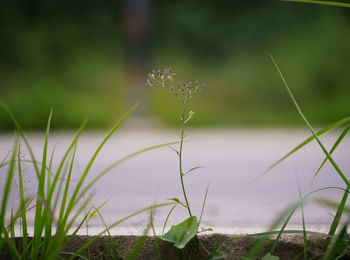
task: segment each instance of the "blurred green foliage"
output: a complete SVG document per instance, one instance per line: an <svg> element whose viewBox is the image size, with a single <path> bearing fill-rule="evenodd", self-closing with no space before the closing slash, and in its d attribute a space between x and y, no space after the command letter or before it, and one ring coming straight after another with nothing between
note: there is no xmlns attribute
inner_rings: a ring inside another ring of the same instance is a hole
<svg viewBox="0 0 350 260"><path fill-rule="evenodd" d="M287 96L268 56L271 52L278 62L305 113L314 124L325 124L349 115L350 81L347 64L350 59L350 34L348 29L350 24L350 14L348 9L272 1L185 1L155 1L142 1L148 3L151 26L149 30L149 45L144 72L151 69L172 66L179 80L201 80L209 86L192 101L196 114L192 122L194 126L270 125L289 125L302 124ZM132 93L139 90L129 87L130 78L143 76L128 73L129 53L134 51L129 45L125 25L127 1L96 0L82 1L55 0L48 2L37 0L18 1L2 0L0 6L0 98L6 102L26 129L38 129L44 127L51 107L54 107L53 128L76 128L85 118L89 118L89 126L95 128L111 125L119 115L138 99ZM165 92L153 88L148 102L142 99L149 107L147 114L157 118L167 125L178 125L176 111ZM0 110L0 130L7 130L13 127L4 112ZM131 18L142 27L142 21L136 16ZM139 88L145 88L144 82L140 81Z"/></svg>

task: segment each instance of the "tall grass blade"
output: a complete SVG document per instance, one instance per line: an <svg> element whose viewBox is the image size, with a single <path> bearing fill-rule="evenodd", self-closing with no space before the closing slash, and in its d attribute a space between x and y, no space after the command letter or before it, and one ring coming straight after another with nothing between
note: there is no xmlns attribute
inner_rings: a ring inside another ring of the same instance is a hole
<svg viewBox="0 0 350 260"><path fill-rule="evenodd" d="M18 132L22 138L25 143L29 153L34 163L34 168L37 175L38 178L39 176L39 169L36 163L35 164L36 160L33 151L27 138L23 130L18 122L15 117L5 103L1 100L0 101L0 105L6 112L16 127Z"/></svg>
<svg viewBox="0 0 350 260"><path fill-rule="evenodd" d="M42 202L45 198L45 189L46 167L47 150L48 142L48 137L50 128L52 113L51 109L49 116L46 129L44 147L43 146L42 167L39 175L38 182L38 189L37 194L36 207L34 225L34 241L31 256L32 260L33 259L37 258L39 253L39 249L41 242L43 229L47 215L47 211L43 210L43 204ZM49 204L50 204L50 201L45 201Z"/></svg>
<svg viewBox="0 0 350 260"><path fill-rule="evenodd" d="M164 233L166 226L167 223L171 214L178 204L174 204L176 205L172 205L174 206L172 207L167 215L166 219L164 223L162 231L162 235L164 235Z"/></svg>
<svg viewBox="0 0 350 260"><path fill-rule="evenodd" d="M348 124L336 141L332 147L329 153L332 154L341 142L348 132L350 128L350 124ZM327 157L326 157L318 169L314 176L314 178L315 178L321 169L327 161Z"/></svg>
<svg viewBox="0 0 350 260"><path fill-rule="evenodd" d="M87 123L87 120L85 120L80 127L65 153L61 160L57 170L51 186L49 192L48 190L48 195L47 197L50 201L56 188L57 183L60 178L60 175L63 168L65 164L67 158L71 151L74 147L78 141L79 138Z"/></svg>
<svg viewBox="0 0 350 260"><path fill-rule="evenodd" d="M346 251L342 253L335 258L335 260L343 259L343 257L349 254L350 254L350 250L346 250Z"/></svg>
<svg viewBox="0 0 350 260"><path fill-rule="evenodd" d="M291 218L296 210L301 204L305 204L310 196L316 193L327 190L333 189L342 190L344 191L344 189L339 187L325 187L310 192L303 196L303 198L293 203L284 210L276 219L270 228L270 230L274 230L275 229L283 222L281 229L277 232L272 233L268 232L260 233L262 237L249 251L247 254L247 256L252 258L256 256L262 249L266 243L267 241L267 237L273 234L277 234L277 236L270 250L271 255L274 251L280 238L283 233L286 233L285 229ZM258 234L256 234L252 236L256 236Z"/></svg>
<svg viewBox="0 0 350 260"><path fill-rule="evenodd" d="M344 210L345 205L348 197L349 192L349 188L348 187L345 191L341 201L337 210L336 214L333 219L330 229L328 233L329 236L326 241L326 245L325 247L327 248L330 242L331 237L334 236L336 230L340 222L341 217Z"/></svg>
<svg viewBox="0 0 350 260"><path fill-rule="evenodd" d="M345 7L350 8L350 4L348 3L336 2L330 1L326 1L308 0L279 0L281 1L288 2L292 2L305 3L312 4L325 5L339 7Z"/></svg>
<svg viewBox="0 0 350 260"><path fill-rule="evenodd" d="M100 151L104 145L112 135L119 127L125 120L136 108L138 104L135 104L129 111L123 115L119 121L115 124L102 141L92 156L81 177L73 192L73 194L69 202L64 216L62 222L63 220L63 225L65 224L70 213L74 206L74 205L78 203L77 199L76 199L79 194L80 189L83 184L88 173L92 165Z"/></svg>
<svg viewBox="0 0 350 260"><path fill-rule="evenodd" d="M135 216L153 209L165 206L173 205L174 203L172 202L168 202L170 203L165 203L153 205L142 209L135 212L115 222L107 228L110 229ZM106 232L106 229L105 229L81 247L69 260L74 259L75 256L79 254L88 247L95 241L103 234Z"/></svg>
<svg viewBox="0 0 350 260"><path fill-rule="evenodd" d="M324 146L318 137L316 133L302 112L291 91L285 79L276 62L272 56L270 56L272 61L273 62L278 73L281 78L286 89L293 103L299 114L307 126L321 148L323 152L324 152L328 159L330 161L334 168L347 186L348 187L350 188L350 183L349 181L340 169L329 153Z"/></svg>
<svg viewBox="0 0 350 260"><path fill-rule="evenodd" d="M139 253L143 246L146 241L148 232L149 232L150 226L151 225L147 225L146 229L144 231L142 236L137 242L129 256L128 255L127 260L132 260L136 258L136 257Z"/></svg>
<svg viewBox="0 0 350 260"><path fill-rule="evenodd" d="M150 213L150 226L152 230L155 243L157 255L158 259L160 260L162 259L161 254L159 247L159 244L157 235L155 231L153 214L153 210L151 208Z"/></svg>
<svg viewBox="0 0 350 260"><path fill-rule="evenodd" d="M19 143L18 148L17 158L18 172L19 187L20 203L21 222L22 224L22 255L24 260L28 259L28 257L26 249L28 245L28 233L27 229L26 206L26 202L24 196L24 189L22 171L20 153L20 145Z"/></svg>
<svg viewBox="0 0 350 260"><path fill-rule="evenodd" d="M347 226L349 222L348 220L341 228L337 235L334 238L325 255L324 260L332 260L336 258L336 254L338 249L340 248L343 243L342 242L343 239L346 234L346 232Z"/></svg>
<svg viewBox="0 0 350 260"><path fill-rule="evenodd" d="M109 243L112 249L112 253L109 253L111 258L113 255L113 259L114 259L118 260L119 258L116 247L110 232L108 227L101 214L99 210L104 204L105 202L97 208L95 208L94 212L91 214L94 215L96 211L97 212L106 230L108 235ZM108 249L108 242L106 246Z"/></svg>
<svg viewBox="0 0 350 260"><path fill-rule="evenodd" d="M1 206L0 217L0 238L4 237L3 236L3 234L7 236L7 232L4 225L4 222L6 211L8 200L10 194L14 173L15 161L17 154L18 140L18 136L16 135L11 159L8 171L7 178L5 184ZM2 251L4 240L0 239L0 252Z"/></svg>
<svg viewBox="0 0 350 260"><path fill-rule="evenodd" d="M199 219L199 223L198 221L199 225L200 225L202 218L206 202L207 198L208 191L209 187L209 184L208 184L206 189L204 198L201 210L200 218Z"/></svg>
<svg viewBox="0 0 350 260"><path fill-rule="evenodd" d="M54 218L50 218L46 213L45 218L45 229L44 242L43 249L45 250L43 253L43 255L48 254L49 251L50 253L50 244L52 244L52 219ZM51 154L50 159L49 166L47 170L47 179L46 192L48 193L50 189L51 185L52 164L53 162L55 148L54 148ZM57 195L52 211L52 215L54 215L56 204L59 198ZM45 208L50 208L51 211L51 205L49 205Z"/></svg>
<svg viewBox="0 0 350 260"><path fill-rule="evenodd" d="M85 222L88 219L90 212L89 210L84 216L84 218L82 220L72 233L73 234L69 235L67 239L65 239L62 247L63 247L69 244L74 238Z"/></svg>
<svg viewBox="0 0 350 260"><path fill-rule="evenodd" d="M16 247L16 244L10 239L7 232L4 232L4 236L0 241L0 243L6 243L10 251L10 253L12 257L12 259L21 259L20 252L19 253ZM3 227L4 229L4 225L0 223L0 227ZM0 249L0 253L2 251L1 247Z"/></svg>
<svg viewBox="0 0 350 260"><path fill-rule="evenodd" d="M63 193L63 197L61 203L59 216L59 220L61 220L63 216L66 205L68 194L71 178L75 156L76 155L77 143L75 143L70 165L67 178L65 184L65 188Z"/></svg>
<svg viewBox="0 0 350 260"><path fill-rule="evenodd" d="M287 158L315 139L315 137L313 135L311 136L302 142L285 155L270 166L262 173L257 177L252 181L254 181L258 180L271 170ZM337 121L330 125L322 129L315 134L318 136L320 136L346 123L350 122L350 117L347 117Z"/></svg>
<svg viewBox="0 0 350 260"><path fill-rule="evenodd" d="M303 246L304 260L307 260L308 245L307 240L307 236L305 224L304 206L302 202L300 206L301 210L302 219L303 237ZM298 187L299 199L300 200L302 199L302 195L300 187L299 179L297 178L298 183Z"/></svg>

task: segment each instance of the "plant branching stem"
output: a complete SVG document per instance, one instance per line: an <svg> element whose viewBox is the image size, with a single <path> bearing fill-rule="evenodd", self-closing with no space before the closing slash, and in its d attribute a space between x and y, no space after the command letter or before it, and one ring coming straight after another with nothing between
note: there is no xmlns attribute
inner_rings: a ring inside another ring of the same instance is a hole
<svg viewBox="0 0 350 260"><path fill-rule="evenodd" d="M187 197L183 179L184 175L183 176L182 165L182 158L183 142L184 138L185 122L185 114L186 110L187 98L184 102L184 105L183 110L181 116L181 129L180 140L179 159L179 169L181 184L184 197L188 211L188 212L191 218L192 216L192 215L189 203Z"/></svg>

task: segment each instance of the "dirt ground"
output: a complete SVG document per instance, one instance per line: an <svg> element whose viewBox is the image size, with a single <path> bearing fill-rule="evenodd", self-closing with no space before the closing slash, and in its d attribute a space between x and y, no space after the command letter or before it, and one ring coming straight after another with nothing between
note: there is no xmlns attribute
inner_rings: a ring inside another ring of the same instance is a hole
<svg viewBox="0 0 350 260"><path fill-rule="evenodd" d="M221 246L221 250L228 255L225 259L242 259L258 240L257 238L238 238L232 235L214 234L209 235L200 235L199 240L210 253ZM280 240L273 255L279 256L281 260L298 259L304 259L303 252L303 239L302 235L284 235ZM200 247L193 246L191 250L189 245L183 250L176 249L171 243L158 240L160 252L162 259L187 259L189 253L190 255L189 259L208 259L208 253ZM85 250L81 255L89 259L113 259L106 237L101 237L91 244L88 250ZM119 259L127 259L140 238L139 236L114 236L112 237L117 249ZM318 236L308 236L308 259L321 259L323 250L325 243L325 238ZM153 237L147 237L145 242L142 248L137 255L136 259L146 259L144 260L158 259L155 241ZM61 251L68 252L75 252L92 237L86 236L77 236ZM273 243L273 239L269 239L263 247L263 251L257 259L259 259L269 251ZM10 257L2 254L0 259L11 259ZM71 256L61 254L63 258ZM80 260L80 257L75 258ZM344 259L350 259L350 258L341 258Z"/></svg>
<svg viewBox="0 0 350 260"><path fill-rule="evenodd" d="M211 252L222 246L220 249L228 255L225 259L242 259L253 245L257 242L258 238L244 238L236 239L233 235L213 234L211 235L203 235L199 236L201 243ZM274 254L282 259L303 259L303 237L300 235L284 235L276 247ZM136 236L116 236L112 238L116 244L118 254L121 259L127 259L131 252L134 245L136 244L140 237ZM158 240L162 259L186 259L188 252L190 251L188 247L181 251L169 243ZM100 238L90 248L89 254L85 251L83 255L91 259L110 259L106 246L106 242L105 238ZM325 239L318 236L308 236L308 258L316 257L312 259L321 259L322 255L322 251L325 243ZM157 259L157 254L154 237L148 237L143 247L136 258L141 260ZM78 249L89 237L80 236L73 241L66 250L73 251ZM196 245L191 251L191 255L190 259L208 259L208 254L202 249L199 257ZM268 252L274 241L270 239L265 245L260 258Z"/></svg>

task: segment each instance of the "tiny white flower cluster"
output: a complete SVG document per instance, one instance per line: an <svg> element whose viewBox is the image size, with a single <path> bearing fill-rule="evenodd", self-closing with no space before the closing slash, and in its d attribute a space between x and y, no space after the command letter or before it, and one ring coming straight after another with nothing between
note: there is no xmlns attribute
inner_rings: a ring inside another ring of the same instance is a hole
<svg viewBox="0 0 350 260"><path fill-rule="evenodd" d="M171 91L175 96L181 98L183 102L187 102L187 100L191 98L197 94L200 89L206 87L206 83L200 84L198 80L193 83L190 81L186 82L186 81L181 82L179 81L175 86L171 83L167 86L168 81L172 82L176 74L171 72L171 67L161 70L153 70L152 73L149 73L146 81L146 85L151 86L155 85L159 85L164 88L169 92Z"/></svg>
<svg viewBox="0 0 350 260"><path fill-rule="evenodd" d="M171 67L164 69L163 71L159 70L155 71L154 69L152 72L153 73L149 73L146 81L146 85L151 86L155 85L153 84L158 84L165 87L166 80L167 81L173 79L176 75L175 73L171 73Z"/></svg>

